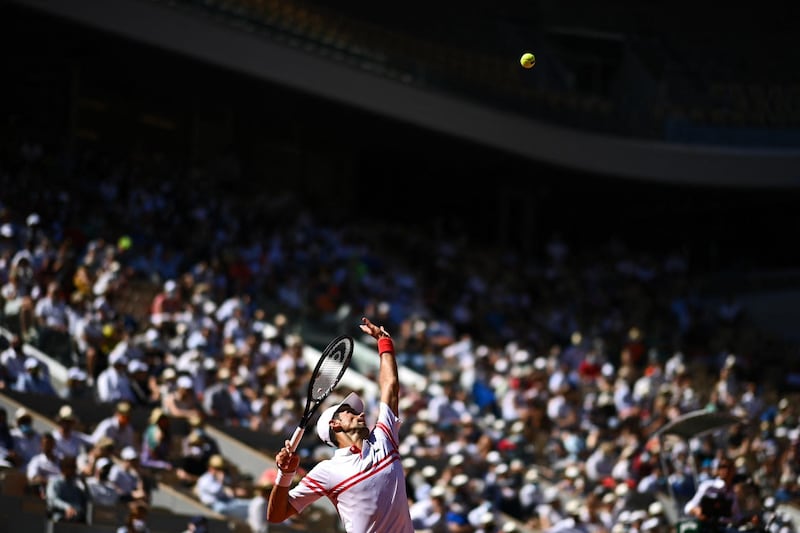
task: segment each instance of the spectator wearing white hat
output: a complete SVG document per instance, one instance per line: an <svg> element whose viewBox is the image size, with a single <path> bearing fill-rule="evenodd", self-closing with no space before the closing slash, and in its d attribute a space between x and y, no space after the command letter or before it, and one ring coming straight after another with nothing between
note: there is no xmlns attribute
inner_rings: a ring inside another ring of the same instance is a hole
<svg viewBox="0 0 800 533"><path fill-rule="evenodd" d="M49 379L49 375L44 372L42 363L37 359L33 357L27 357L24 364L25 372L19 376L15 385L15 390L22 392L40 394L51 396L57 396L57 393Z"/></svg>
<svg viewBox="0 0 800 533"><path fill-rule="evenodd" d="M76 430L77 419L71 406L69 405L63 405L59 410L56 419L57 426L51 432L55 441L56 454L60 456L72 456L77 457L92 447L93 443L89 435Z"/></svg>
<svg viewBox="0 0 800 533"><path fill-rule="evenodd" d="M95 388L97 397L100 402L109 403L123 401L134 401L135 397L131 385L130 379L127 373L127 367L129 360L124 351L115 349L109 355L109 366L98 375L95 384Z"/></svg>
<svg viewBox="0 0 800 533"><path fill-rule="evenodd" d="M92 397L94 393L89 385L87 372L76 366L68 368L67 375L67 379L65 387L63 391L63 398L66 400L77 400Z"/></svg>
<svg viewBox="0 0 800 533"><path fill-rule="evenodd" d="M176 281L168 278L165 282L161 291L155 295L151 303L150 310L150 321L155 327L160 328L164 325L174 324L176 322L178 313L182 311L182 302L178 286Z"/></svg>
<svg viewBox="0 0 800 533"><path fill-rule="evenodd" d="M447 496L447 491L443 485L436 485L431 488L426 497L412 503L409 510L415 530L424 530L433 533L446 533Z"/></svg>
<svg viewBox="0 0 800 533"><path fill-rule="evenodd" d="M541 529L545 530L553 526L557 523L564 519L566 515L562 507L558 487L554 485L549 485L543 491L541 503L536 507L536 511Z"/></svg>
<svg viewBox="0 0 800 533"><path fill-rule="evenodd" d="M134 397L132 402L136 405L150 408L155 407L160 403L159 392L157 385L153 376L149 375L149 367L147 363L138 359L134 359L128 362L127 369L131 390Z"/></svg>
<svg viewBox="0 0 800 533"><path fill-rule="evenodd" d="M109 479L117 488L120 494L120 501L145 500L149 499L149 487L144 473L141 468L140 459L139 454L133 446L125 446L120 453L121 464L114 464L109 474Z"/></svg>
<svg viewBox="0 0 800 533"><path fill-rule="evenodd" d="M163 404L165 413L173 417L186 418L203 415L203 409L195 390L193 377L186 375L179 375L176 380L174 389L166 393L163 399Z"/></svg>
<svg viewBox="0 0 800 533"><path fill-rule="evenodd" d="M120 492L116 485L109 479L110 472L114 464L112 460L106 457L101 457L95 462L93 475L86 478L86 483L93 503L98 505L107 506L114 506L118 504L120 500Z"/></svg>

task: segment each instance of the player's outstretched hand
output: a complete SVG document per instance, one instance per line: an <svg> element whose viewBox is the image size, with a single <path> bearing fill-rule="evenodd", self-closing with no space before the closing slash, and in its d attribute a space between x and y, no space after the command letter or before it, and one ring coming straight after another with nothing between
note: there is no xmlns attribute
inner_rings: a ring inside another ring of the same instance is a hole
<svg viewBox="0 0 800 533"><path fill-rule="evenodd" d="M368 318L362 316L362 324L360 324L360 329L365 333L377 339L385 337L391 337L389 333L385 329L383 326L377 326L372 323Z"/></svg>

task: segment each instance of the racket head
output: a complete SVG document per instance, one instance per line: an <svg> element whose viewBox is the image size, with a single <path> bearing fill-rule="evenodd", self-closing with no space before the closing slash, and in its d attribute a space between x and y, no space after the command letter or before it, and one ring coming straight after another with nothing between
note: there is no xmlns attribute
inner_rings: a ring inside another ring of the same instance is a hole
<svg viewBox="0 0 800 533"><path fill-rule="evenodd" d="M308 401L319 405L327 398L342 378L351 361L355 346L353 338L347 335L342 335L331 341L323 351L311 375L308 390Z"/></svg>
<svg viewBox="0 0 800 533"><path fill-rule="evenodd" d="M309 383L305 411L289 443L289 451L295 451L311 418L317 409L330 394L342 378L351 361L355 344L353 338L345 334L331 341L323 351L311 375Z"/></svg>

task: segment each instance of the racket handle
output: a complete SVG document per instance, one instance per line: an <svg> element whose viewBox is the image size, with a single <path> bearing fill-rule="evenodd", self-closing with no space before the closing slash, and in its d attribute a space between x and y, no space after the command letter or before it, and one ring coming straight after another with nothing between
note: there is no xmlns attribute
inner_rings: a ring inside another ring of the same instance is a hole
<svg viewBox="0 0 800 533"><path fill-rule="evenodd" d="M300 427L297 427L292 436L289 442L289 450L293 452L296 450L303 436L304 432L304 428Z"/></svg>

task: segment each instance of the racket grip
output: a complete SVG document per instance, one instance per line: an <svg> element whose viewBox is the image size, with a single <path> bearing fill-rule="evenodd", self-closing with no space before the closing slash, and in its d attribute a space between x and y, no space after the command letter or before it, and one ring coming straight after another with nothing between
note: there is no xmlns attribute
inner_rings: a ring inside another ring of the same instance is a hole
<svg viewBox="0 0 800 533"><path fill-rule="evenodd" d="M289 442L289 449L292 453L296 450L303 436L305 430L301 427L297 427L292 436Z"/></svg>

